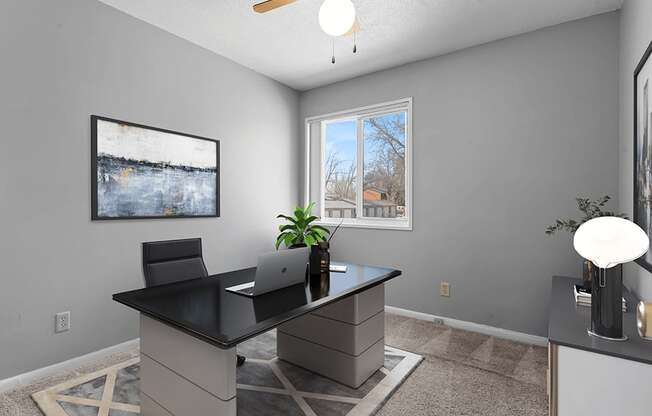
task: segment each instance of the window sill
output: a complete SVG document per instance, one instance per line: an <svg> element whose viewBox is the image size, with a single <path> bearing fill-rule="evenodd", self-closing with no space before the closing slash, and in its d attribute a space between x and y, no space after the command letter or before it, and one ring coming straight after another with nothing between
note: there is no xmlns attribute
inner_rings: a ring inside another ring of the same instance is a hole
<svg viewBox="0 0 652 416"><path fill-rule="evenodd" d="M329 227L335 227L341 224L341 227L352 228L380 229L387 230L408 231L412 231L412 223L408 220L397 220L385 219L381 220L361 219L347 219L342 222L341 219L334 218L332 219L321 219L315 222L316 224Z"/></svg>

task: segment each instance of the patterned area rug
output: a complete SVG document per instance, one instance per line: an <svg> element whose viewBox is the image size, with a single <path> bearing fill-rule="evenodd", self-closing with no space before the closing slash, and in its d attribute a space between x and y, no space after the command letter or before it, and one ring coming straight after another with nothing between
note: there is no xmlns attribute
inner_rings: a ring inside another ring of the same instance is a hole
<svg viewBox="0 0 652 416"><path fill-rule="evenodd" d="M421 356L391 347L385 347L385 365L357 389L353 389L280 360L276 356L276 335L274 330L239 345L237 352L247 357L247 362L237 370L237 410L239 416L269 415L288 416L365 416L375 414L393 393L421 362ZM46 416L139 416L139 359L135 358L116 365L59 384L33 394L33 398Z"/></svg>

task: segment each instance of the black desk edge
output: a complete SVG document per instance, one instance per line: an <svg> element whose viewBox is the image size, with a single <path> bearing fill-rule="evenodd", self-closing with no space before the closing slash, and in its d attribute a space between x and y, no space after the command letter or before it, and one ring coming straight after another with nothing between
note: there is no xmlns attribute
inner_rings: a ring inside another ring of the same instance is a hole
<svg viewBox="0 0 652 416"><path fill-rule="evenodd" d="M119 298L122 294L128 293L134 291L129 291L118 293L111 296L113 300L170 326L185 333L222 349L229 349L234 347L238 344L272 329L288 321L304 315L336 301L342 300L380 285L393 278L400 276L403 273L399 270L394 269L370 285L355 289L343 292L343 294L335 298L330 297L326 297L310 304L310 307L301 307L297 310L289 311L275 319L273 324L265 324L266 321L260 323L252 328L252 333L235 338L230 341L223 338L209 337L202 334L163 316L126 301ZM220 274L208 276L212 279Z"/></svg>

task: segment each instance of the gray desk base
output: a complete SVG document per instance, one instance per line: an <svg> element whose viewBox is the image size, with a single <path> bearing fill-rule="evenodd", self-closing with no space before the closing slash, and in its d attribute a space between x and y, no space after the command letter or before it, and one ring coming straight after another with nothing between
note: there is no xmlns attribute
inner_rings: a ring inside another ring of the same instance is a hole
<svg viewBox="0 0 652 416"><path fill-rule="evenodd" d="M369 290L334 303L311 313L295 319L279 326L277 334L277 353L279 358L354 388L358 387L384 365L384 285L381 284Z"/></svg>
<svg viewBox="0 0 652 416"><path fill-rule="evenodd" d="M236 416L236 349L221 349L184 333L158 321L141 314L140 340L141 344L141 376L140 384L141 396L141 415L146 416L198 416L213 415Z"/></svg>
<svg viewBox="0 0 652 416"><path fill-rule="evenodd" d="M146 416L202 416L213 414L236 416L236 349L220 349L141 313L140 339L141 343L141 415ZM342 300L281 325L278 329L278 354L280 358L347 385L357 388L384 364L384 284L359 294Z"/></svg>

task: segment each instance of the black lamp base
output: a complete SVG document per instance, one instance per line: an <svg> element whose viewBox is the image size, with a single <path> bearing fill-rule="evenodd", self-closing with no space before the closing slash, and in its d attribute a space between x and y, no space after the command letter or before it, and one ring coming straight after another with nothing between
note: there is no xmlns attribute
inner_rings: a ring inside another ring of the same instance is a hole
<svg viewBox="0 0 652 416"><path fill-rule="evenodd" d="M611 341L624 341L628 338L623 334L622 273L622 266L618 265L608 269L595 267L592 281L591 306L591 324L588 330L589 334L598 338Z"/></svg>
<svg viewBox="0 0 652 416"><path fill-rule="evenodd" d="M621 337L617 338L601 335L595 332L590 329L587 329L587 333L591 336L601 339L611 341L626 341L629 339L625 334Z"/></svg>

